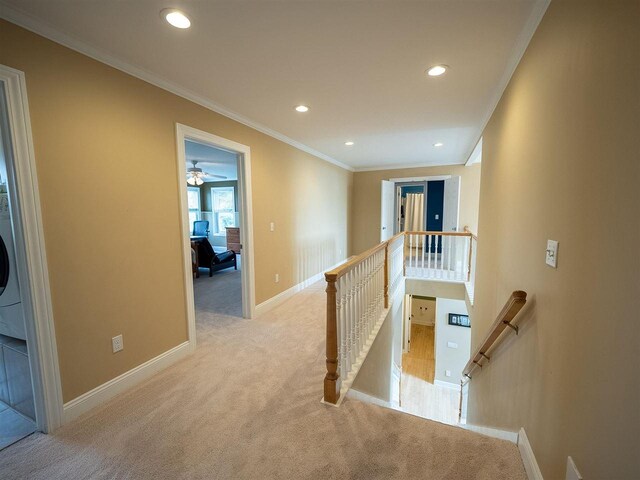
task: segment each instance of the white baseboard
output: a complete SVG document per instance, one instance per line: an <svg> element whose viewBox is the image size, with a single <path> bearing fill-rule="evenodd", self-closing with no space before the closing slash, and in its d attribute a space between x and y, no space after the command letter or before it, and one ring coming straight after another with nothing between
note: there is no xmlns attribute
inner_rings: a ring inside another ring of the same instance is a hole
<svg viewBox="0 0 640 480"><path fill-rule="evenodd" d="M460 384L450 383L452 382L447 382L439 380L434 380L434 385L440 386L446 388L452 389L453 390L460 391Z"/></svg>
<svg viewBox="0 0 640 480"><path fill-rule="evenodd" d="M62 420L63 425L94 408L104 403L114 397L181 359L192 351L191 344L187 341L132 369L80 396L68 402L63 405Z"/></svg>
<svg viewBox="0 0 640 480"><path fill-rule="evenodd" d="M470 424L465 424L463 425L459 425L463 428L491 437L509 441L517 445L518 439L518 432L515 432Z"/></svg>
<svg viewBox="0 0 640 480"><path fill-rule="evenodd" d="M517 443L527 476L529 480L544 480L540 469L538 465L524 428L521 428L518 434Z"/></svg>
<svg viewBox="0 0 640 480"><path fill-rule="evenodd" d="M362 401L368 403L388 408L393 408L391 403L383 400L379 398L362 392L354 389L349 389L346 394L347 397Z"/></svg>
<svg viewBox="0 0 640 480"><path fill-rule="evenodd" d="M346 259L316 274L286 290L263 302L255 307L255 318L271 310L284 302L295 294L301 291L316 282L324 278L324 272L331 270L343 264L343 263L347 261Z"/></svg>

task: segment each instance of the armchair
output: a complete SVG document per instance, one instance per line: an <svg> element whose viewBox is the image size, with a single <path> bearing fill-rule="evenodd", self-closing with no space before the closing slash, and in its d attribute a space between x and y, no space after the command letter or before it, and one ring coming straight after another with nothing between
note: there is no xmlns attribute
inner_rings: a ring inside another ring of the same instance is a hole
<svg viewBox="0 0 640 480"><path fill-rule="evenodd" d="M237 270L236 254L232 251L228 251L220 253L216 253L207 238L204 238L197 242L197 249L198 267L209 268L209 276L211 277L214 271L217 271L232 267Z"/></svg>

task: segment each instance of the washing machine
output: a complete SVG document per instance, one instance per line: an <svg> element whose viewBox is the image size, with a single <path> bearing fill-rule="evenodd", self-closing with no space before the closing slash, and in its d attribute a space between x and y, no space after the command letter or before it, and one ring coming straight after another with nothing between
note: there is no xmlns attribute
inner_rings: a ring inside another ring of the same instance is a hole
<svg viewBox="0 0 640 480"><path fill-rule="evenodd" d="M6 184L0 184L0 335L4 335L19 339L26 340L24 316L21 301L20 290L17 273L13 231Z"/></svg>

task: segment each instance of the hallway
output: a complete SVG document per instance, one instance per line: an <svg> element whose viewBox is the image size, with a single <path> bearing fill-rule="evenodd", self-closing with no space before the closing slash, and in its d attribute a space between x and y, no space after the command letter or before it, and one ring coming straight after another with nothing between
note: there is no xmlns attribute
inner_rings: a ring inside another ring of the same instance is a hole
<svg viewBox="0 0 640 480"><path fill-rule="evenodd" d="M400 478L516 480L526 478L516 445L347 398L339 409L320 404L324 367L324 282L318 282L254 321L212 313L209 308L197 305L198 348L194 354L52 435L35 434L0 453L0 478L7 479L132 478L136 479L261 478Z"/></svg>
<svg viewBox="0 0 640 480"><path fill-rule="evenodd" d="M435 351L434 346L435 334L434 327L412 323L411 328L411 351L403 354L402 363L401 390L401 410L408 413L447 424L454 425L458 423L459 391L434 384L435 358Z"/></svg>

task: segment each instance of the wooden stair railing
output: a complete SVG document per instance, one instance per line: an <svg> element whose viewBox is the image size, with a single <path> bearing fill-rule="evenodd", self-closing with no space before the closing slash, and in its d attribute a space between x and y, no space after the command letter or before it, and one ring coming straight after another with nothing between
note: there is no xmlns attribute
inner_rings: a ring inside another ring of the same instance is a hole
<svg viewBox="0 0 640 480"><path fill-rule="evenodd" d="M408 274L427 279L445 279L467 281L470 268L468 261L471 257L466 250L471 248L472 232L450 232L422 231L417 232L402 232L357 256L353 257L338 267L325 273L327 300L326 323L326 373L324 381L324 401L333 404L338 403L342 383L348 375L352 379L377 332L381 315L390 305L390 299L396 292L402 278Z"/></svg>
<svg viewBox="0 0 640 480"><path fill-rule="evenodd" d="M406 266L405 270L406 276L438 280L451 280L465 282L469 280L471 265L470 266L471 257L470 252L472 240L472 234L468 232L411 231L405 233L405 258Z"/></svg>
<svg viewBox="0 0 640 480"><path fill-rule="evenodd" d="M336 404L340 395L340 369L343 374L350 370L350 366L356 361L372 330L378 317L388 302L386 295L388 289L387 276L387 242L383 242L378 245L355 257L336 268L325 273L327 299L326 334L326 363L327 371L324 381L324 402Z"/></svg>

